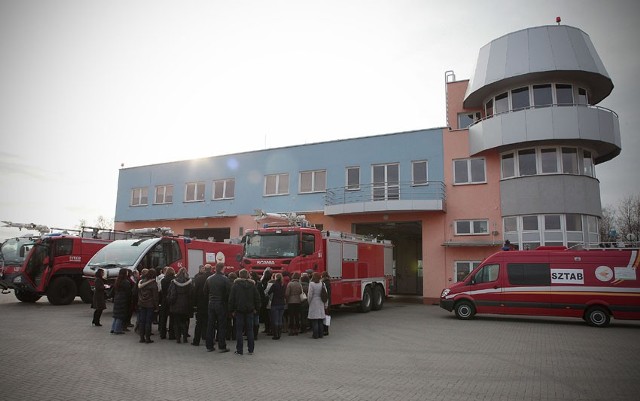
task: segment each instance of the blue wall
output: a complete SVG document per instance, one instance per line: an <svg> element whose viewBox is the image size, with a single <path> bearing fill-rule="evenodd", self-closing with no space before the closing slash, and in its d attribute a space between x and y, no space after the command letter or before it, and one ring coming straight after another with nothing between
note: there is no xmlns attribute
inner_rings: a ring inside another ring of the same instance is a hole
<svg viewBox="0 0 640 401"><path fill-rule="evenodd" d="M442 129L432 129L358 138L233 154L200 159L120 169L119 177L115 221L125 221L173 219L215 216L218 211L224 210L226 215L252 214L256 208L272 212L298 212L321 211L324 207L324 193L298 194L299 172L311 170L327 170L327 189L345 187L345 168L353 166L360 166L360 183L364 185L372 182L371 164L400 163L400 181L407 182L412 180L412 160L428 160L428 181L444 181L443 170L443 150ZM289 173L289 194L281 196L263 196L265 174ZM235 198L228 200L212 200L213 180L235 178ZM184 202L185 183L200 181L205 182L205 202ZM156 185L174 185L173 204L153 205ZM131 190L140 187L147 187L149 199L148 206L130 206Z"/></svg>

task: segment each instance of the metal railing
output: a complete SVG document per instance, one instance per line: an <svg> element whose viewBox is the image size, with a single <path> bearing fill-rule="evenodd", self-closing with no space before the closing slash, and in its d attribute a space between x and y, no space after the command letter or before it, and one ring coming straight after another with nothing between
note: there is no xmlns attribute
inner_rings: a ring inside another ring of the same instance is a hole
<svg viewBox="0 0 640 401"><path fill-rule="evenodd" d="M330 206L344 204L382 201L409 200L435 200L446 201L446 195L445 184L441 181L428 181L426 184L416 185L412 182L390 182L366 184L362 184L357 187L353 187L347 186L327 189L325 196L325 206Z"/></svg>

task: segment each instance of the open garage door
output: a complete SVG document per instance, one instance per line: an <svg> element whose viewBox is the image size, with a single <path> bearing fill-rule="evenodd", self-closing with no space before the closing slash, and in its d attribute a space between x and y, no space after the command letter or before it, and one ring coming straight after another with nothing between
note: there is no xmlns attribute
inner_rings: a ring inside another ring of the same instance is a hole
<svg viewBox="0 0 640 401"><path fill-rule="evenodd" d="M393 254L394 256L394 284L390 291L394 294L417 295L423 295L422 260L422 229L421 222L416 221L414 222L397 222L354 224L353 230L356 234L375 236L380 239L391 240L394 246Z"/></svg>

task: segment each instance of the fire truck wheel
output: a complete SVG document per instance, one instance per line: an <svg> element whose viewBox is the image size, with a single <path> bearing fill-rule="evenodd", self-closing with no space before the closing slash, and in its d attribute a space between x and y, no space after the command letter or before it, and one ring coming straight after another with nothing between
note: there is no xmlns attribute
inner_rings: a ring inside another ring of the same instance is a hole
<svg viewBox="0 0 640 401"><path fill-rule="evenodd" d="M610 321L610 315L607 309L603 307L599 306L593 306L586 311L585 315L585 319L587 323L591 326L596 327L605 327L609 325Z"/></svg>
<svg viewBox="0 0 640 401"><path fill-rule="evenodd" d="M456 317L462 320L467 320L472 318L475 314L475 308L471 302L464 300L457 302L454 308Z"/></svg>
<svg viewBox="0 0 640 401"><path fill-rule="evenodd" d="M34 303L38 301L41 297L41 296L36 294L32 292L18 291L14 291L16 297L19 301L27 303Z"/></svg>
<svg viewBox="0 0 640 401"><path fill-rule="evenodd" d="M367 286L364 291L363 294L362 299L359 306L359 311L363 313L369 312L371 310L372 304L372 297L371 290L370 286Z"/></svg>
<svg viewBox="0 0 640 401"><path fill-rule="evenodd" d="M372 298L372 304L371 309L375 311L382 309L384 302L384 294L383 289L380 285L376 285L373 287Z"/></svg>
<svg viewBox="0 0 640 401"><path fill-rule="evenodd" d="M76 285L72 278L66 277L57 277L50 285L47 291L47 297L50 303L54 305L65 305L69 304L73 301L76 296L77 292Z"/></svg>
<svg viewBox="0 0 640 401"><path fill-rule="evenodd" d="M80 285L78 289L78 294L81 298L83 302L88 304L92 303L93 299L93 292L89 283L87 280L82 280Z"/></svg>

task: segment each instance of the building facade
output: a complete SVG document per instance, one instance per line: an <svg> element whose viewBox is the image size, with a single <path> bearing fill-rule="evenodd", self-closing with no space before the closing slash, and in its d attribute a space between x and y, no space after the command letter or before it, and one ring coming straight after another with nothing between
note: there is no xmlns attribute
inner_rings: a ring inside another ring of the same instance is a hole
<svg viewBox="0 0 640 401"><path fill-rule="evenodd" d="M463 278L481 259L498 250L506 238L517 248L531 249L541 245L574 245L585 242L598 242L598 220L601 216L600 191L595 166L618 155L621 148L618 118L615 112L596 106L614 87L587 34L576 28L557 25L532 28L510 33L487 44L480 51L474 75L467 81L456 81L452 73L447 74L447 127L317 143L124 169L120 169L115 219L118 230L167 225L180 234L219 241L240 237L258 224L254 218L259 211L302 214L319 228L374 236L394 242L394 293L421 295L426 302L436 302L443 287Z"/></svg>

